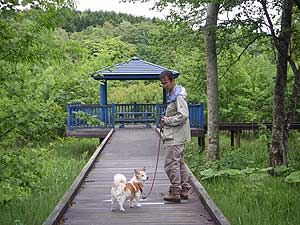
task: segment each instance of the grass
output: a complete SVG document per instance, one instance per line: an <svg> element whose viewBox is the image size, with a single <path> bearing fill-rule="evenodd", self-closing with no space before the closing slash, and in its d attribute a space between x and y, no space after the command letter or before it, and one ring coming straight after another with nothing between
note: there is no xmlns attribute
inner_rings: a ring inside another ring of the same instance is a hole
<svg viewBox="0 0 300 225"><path fill-rule="evenodd" d="M4 205L0 206L0 211L1 225L40 225L49 215L58 202L73 182L96 148L98 140L85 139L85 140L66 139L64 140L60 140L53 143L46 147L49 154L43 158L41 172L43 175L32 190L24 197L18 198L11 201Z"/></svg>
<svg viewBox="0 0 300 225"><path fill-rule="evenodd" d="M298 225L300 220L300 203L299 198L300 200L299 186L292 186L285 183L281 179L269 177L270 178L258 180L260 179L242 178L236 179L225 178L208 181L200 181L203 185L214 201L228 219L232 225Z"/></svg>
<svg viewBox="0 0 300 225"><path fill-rule="evenodd" d="M219 170L231 168L241 170L247 168L267 168L268 155L265 137L250 135L244 135L241 139L241 148L231 148L229 135L221 135L220 139L220 143L222 154L221 161L214 163L207 163L205 159L205 152L200 152L195 139L187 148L186 157L187 163L213 200L221 210L232 225L299 225L300 217L300 191L299 193L300 184L289 184L284 181L285 176L272 177L265 174L251 174L247 176L223 176L202 180L201 171L209 168L213 168ZM289 161L292 168L299 171L300 165L299 157L300 153L299 133L292 133L289 146Z"/></svg>

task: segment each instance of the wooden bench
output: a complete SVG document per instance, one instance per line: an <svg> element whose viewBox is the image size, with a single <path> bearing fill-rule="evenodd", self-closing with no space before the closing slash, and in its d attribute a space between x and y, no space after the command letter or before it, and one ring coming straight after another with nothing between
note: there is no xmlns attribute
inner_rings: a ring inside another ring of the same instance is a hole
<svg viewBox="0 0 300 225"><path fill-rule="evenodd" d="M154 122L156 121L154 117L154 113L152 112L117 112L116 114L116 118L115 122L120 123L121 123L120 128L124 128L124 124L127 123L146 123L146 127L149 128L151 127L149 123Z"/></svg>

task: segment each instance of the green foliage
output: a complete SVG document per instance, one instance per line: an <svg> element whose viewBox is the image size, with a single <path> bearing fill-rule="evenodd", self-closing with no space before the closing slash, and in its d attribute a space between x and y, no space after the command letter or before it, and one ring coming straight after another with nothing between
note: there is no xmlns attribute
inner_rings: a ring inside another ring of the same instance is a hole
<svg viewBox="0 0 300 225"><path fill-rule="evenodd" d="M1 150L0 153L0 204L0 211L1 225L22 224L42 224L48 216L78 175L81 170L93 153L97 146L98 139L86 139L82 140L70 139L59 139L41 147L34 147L34 146L9 150Z"/></svg>
<svg viewBox="0 0 300 225"><path fill-rule="evenodd" d="M31 141L35 141L52 138L58 135L62 135L65 129L65 115L66 103L79 98L83 101L90 102L98 96L96 83L88 76L89 72L96 70L96 61L92 60L87 61L87 50L82 48L80 42L77 41L67 40L67 36L64 31L59 30L55 32L40 27L40 24L20 18L20 21L14 20L13 23L4 23L5 26L12 31L10 36L0 43L0 47L4 50L0 55L3 60L0 60L0 64L2 68L0 72L1 84L1 130L0 134L2 144L7 145L23 144ZM17 35L20 31L21 35ZM81 88L84 86L88 88Z"/></svg>
<svg viewBox="0 0 300 225"><path fill-rule="evenodd" d="M126 82L125 82L121 81L123 85L119 86L118 82L111 82L113 83L109 89L108 94L108 98L109 102L118 103L151 103L162 102L162 91L157 82L130 81Z"/></svg>
<svg viewBox="0 0 300 225"><path fill-rule="evenodd" d="M275 168L274 169L274 173L279 176L282 175L286 175L289 170L290 170L287 166L283 165L279 166Z"/></svg>
<svg viewBox="0 0 300 225"><path fill-rule="evenodd" d="M289 185L281 180L280 178L275 178L266 175L262 176L243 177L238 179L226 178L207 180L200 181L213 200L218 206L232 225L249 224L270 225L268 224L280 225L284 224L297 225L299 222L300 214L298 208L300 207L298 186L293 185Z"/></svg>
<svg viewBox="0 0 300 225"><path fill-rule="evenodd" d="M82 124L89 125L96 125L103 126L104 128L104 123L99 120L99 118L97 118L97 115L91 115L87 113L82 111L77 111L79 112L74 112L75 115L74 118L75 121L79 119L80 120Z"/></svg>
<svg viewBox="0 0 300 225"><path fill-rule="evenodd" d="M39 149L26 148L18 150L10 150L6 151L2 150L0 152L0 190L1 188L0 197L0 205L5 205L12 201L21 200L27 197L31 194L33 189L37 190L40 188L39 183L40 178L45 175L43 172L43 163L47 161L49 153L46 149Z"/></svg>
<svg viewBox="0 0 300 225"><path fill-rule="evenodd" d="M275 73L275 64L267 57L265 53L261 53L266 44L263 44L261 48L255 48L254 45L252 50L244 54L242 58L235 64L229 68L228 62L235 60L243 49L237 44L232 44L228 50L224 50L220 59L220 72L221 78L219 83L220 105L220 120L223 121L250 122L248 121L257 122L268 122L272 120L272 107L273 101L272 97L273 91L273 77Z"/></svg>
<svg viewBox="0 0 300 225"><path fill-rule="evenodd" d="M300 183L300 171L295 171L297 172L293 172L290 174L285 178L285 182L290 183Z"/></svg>
<svg viewBox="0 0 300 225"><path fill-rule="evenodd" d="M99 11L93 12L89 10L82 12L69 9L65 9L60 11L61 16L64 18L61 23L60 26L68 32L80 32L86 29L91 26L102 26L106 23L110 23L114 27L118 26L121 23L127 22L131 24L136 24L140 23L144 21L149 21L151 20L144 17L139 17L126 14L122 13L109 12L103 11Z"/></svg>

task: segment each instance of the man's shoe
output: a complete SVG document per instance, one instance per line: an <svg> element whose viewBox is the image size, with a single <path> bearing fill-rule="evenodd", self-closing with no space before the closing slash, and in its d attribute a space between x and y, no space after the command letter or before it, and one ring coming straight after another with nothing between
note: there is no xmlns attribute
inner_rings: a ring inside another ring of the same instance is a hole
<svg viewBox="0 0 300 225"><path fill-rule="evenodd" d="M189 189L187 188L182 188L182 190L180 194L180 198L183 200L187 200L188 198Z"/></svg>
<svg viewBox="0 0 300 225"><path fill-rule="evenodd" d="M180 203L180 195L178 194L176 194L172 192L164 196L164 200L167 201L171 202Z"/></svg>
<svg viewBox="0 0 300 225"><path fill-rule="evenodd" d="M180 194L180 198L183 200L185 200L189 199L189 195L188 192L181 192Z"/></svg>

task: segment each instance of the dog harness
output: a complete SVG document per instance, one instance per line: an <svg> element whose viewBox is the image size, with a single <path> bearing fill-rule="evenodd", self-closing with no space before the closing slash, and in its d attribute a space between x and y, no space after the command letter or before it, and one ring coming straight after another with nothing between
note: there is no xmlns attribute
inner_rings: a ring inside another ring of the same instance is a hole
<svg viewBox="0 0 300 225"><path fill-rule="evenodd" d="M134 193L139 192L137 191L143 192L142 189L142 184L138 182L130 182L126 183L126 185L124 189L124 191L131 191L129 192Z"/></svg>

